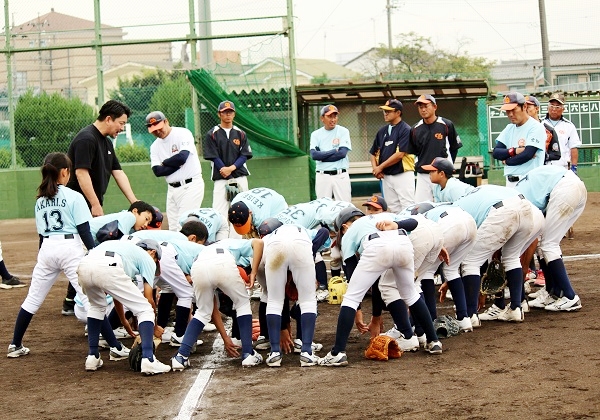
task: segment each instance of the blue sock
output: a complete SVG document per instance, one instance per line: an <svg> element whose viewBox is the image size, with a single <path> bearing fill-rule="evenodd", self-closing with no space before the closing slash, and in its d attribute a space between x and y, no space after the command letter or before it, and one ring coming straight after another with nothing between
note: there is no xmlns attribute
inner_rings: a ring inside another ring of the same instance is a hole
<svg viewBox="0 0 600 420"><path fill-rule="evenodd" d="M102 326L103 320L88 317L87 320L88 331L88 335L89 355L94 355L97 359L99 356L99 348L98 350L99 337Z"/></svg>
<svg viewBox="0 0 600 420"><path fill-rule="evenodd" d="M335 343L330 353L335 356L340 352L344 352L346 348L348 339L354 324L354 319L356 314L356 310L350 307L345 306L341 306L337 325Z"/></svg>
<svg viewBox="0 0 600 420"><path fill-rule="evenodd" d="M554 280L551 272L547 265L546 261L543 258L539 260L540 269L541 269L544 275L545 279L545 285L546 291L550 294L556 294L554 290Z"/></svg>
<svg viewBox="0 0 600 420"><path fill-rule="evenodd" d="M462 320L463 318L468 317L467 307L464 286L461 278L457 278L449 281L447 283L453 299L456 309L456 315L458 320Z"/></svg>
<svg viewBox="0 0 600 420"><path fill-rule="evenodd" d="M433 279L422 279L421 282L421 288L423 292L423 296L426 304L430 313L432 319L437 319L437 313L435 293L435 285Z"/></svg>
<svg viewBox="0 0 600 420"><path fill-rule="evenodd" d="M467 316L472 317L472 315L477 313L478 304L480 287L480 275L469 275L462 277L466 301L467 311Z"/></svg>
<svg viewBox="0 0 600 420"><path fill-rule="evenodd" d="M7 280L11 278L13 278L12 277L6 268L4 261L5 260L0 260L0 276L1 276L3 280Z"/></svg>
<svg viewBox="0 0 600 420"><path fill-rule="evenodd" d="M513 310L521 306L522 298L521 291L523 288L523 271L521 267L506 271L506 275L507 283L511 296L511 302L510 306L512 310Z"/></svg>
<svg viewBox="0 0 600 420"><path fill-rule="evenodd" d="M107 318L110 323L112 331L113 330L121 326L122 326L122 324L117 313L116 309L113 307Z"/></svg>
<svg viewBox="0 0 600 420"><path fill-rule="evenodd" d="M428 342L437 341L438 339L429 311L422 296L419 300L409 307L410 311L416 322L418 322L426 335Z"/></svg>
<svg viewBox="0 0 600 420"><path fill-rule="evenodd" d="M316 278L319 284L320 288L325 289L327 289L327 276L326 265L324 261L320 261L320 262L315 264L315 266Z"/></svg>
<svg viewBox="0 0 600 420"><path fill-rule="evenodd" d="M121 344L116 338L110 323L106 315L102 321L100 332L105 340L106 340L110 347L115 347L120 350L121 348ZM90 329L88 325L88 330ZM89 330L88 334L89 335Z"/></svg>
<svg viewBox="0 0 600 420"><path fill-rule="evenodd" d="M563 296L567 297L568 299L572 299L575 297L575 293L572 287L567 274L563 259L560 258L547 263L548 271L550 272L552 279L554 283L554 291L557 296L562 292Z"/></svg>
<svg viewBox="0 0 600 420"><path fill-rule="evenodd" d="M150 321L144 321L138 325L138 328L141 339L142 358L148 358L152 363L154 360L153 343L154 327L154 323ZM88 333L89 331L89 323L88 325Z"/></svg>
<svg viewBox="0 0 600 420"><path fill-rule="evenodd" d="M316 323L316 313L301 313L302 333L301 337L302 341L302 352L306 352L312 355L312 344L314 336L314 332Z"/></svg>
<svg viewBox="0 0 600 420"><path fill-rule="evenodd" d="M267 320L266 313L267 303L265 302L260 301L259 304L259 317L260 331L260 335L268 339L269 338L269 334L267 324Z"/></svg>
<svg viewBox="0 0 600 420"><path fill-rule="evenodd" d="M266 317L269 334L269 339L271 347L271 352L281 352L280 348L281 320L281 315L267 314Z"/></svg>
<svg viewBox="0 0 600 420"><path fill-rule="evenodd" d="M390 303L387 307L394 321L396 327L404 336L404 338L409 339L413 336L413 332L409 317L408 309L406 305L403 300L399 299Z"/></svg>
<svg viewBox="0 0 600 420"><path fill-rule="evenodd" d="M239 333L242 343L242 357L244 358L248 355L253 354L252 341L252 314L237 316L237 321L239 328Z"/></svg>
<svg viewBox="0 0 600 420"><path fill-rule="evenodd" d="M505 309L505 303L504 294L504 290L502 290L494 295L494 305L495 305L500 309Z"/></svg>
<svg viewBox="0 0 600 420"><path fill-rule="evenodd" d="M22 339L32 319L33 315L22 308L21 308L16 318L13 336L12 342L16 347L20 347L22 344Z"/></svg>
<svg viewBox="0 0 600 420"><path fill-rule="evenodd" d="M183 336L185 333L190 313L190 308L179 306L175 306L175 324L174 333L179 337Z"/></svg>
<svg viewBox="0 0 600 420"><path fill-rule="evenodd" d="M181 345L179 349L179 354L187 358L190 354L194 345L195 345L197 340L205 325L202 322L195 318L192 318L188 324L183 337Z"/></svg>

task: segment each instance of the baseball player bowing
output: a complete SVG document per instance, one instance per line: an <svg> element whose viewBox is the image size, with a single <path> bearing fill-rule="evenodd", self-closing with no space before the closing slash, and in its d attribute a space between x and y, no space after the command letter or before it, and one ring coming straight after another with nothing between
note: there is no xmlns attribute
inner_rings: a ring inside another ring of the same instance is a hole
<svg viewBox="0 0 600 420"><path fill-rule="evenodd" d="M170 360L174 371L182 370L190 366L188 358L193 345L206 324L212 319L216 322L220 315L213 295L217 287L232 299L236 313L242 344L242 366L254 366L262 363L262 356L252 349L252 316L251 307L246 288L251 288L255 280L258 267L263 256L263 241L259 239L245 240L228 239L205 247L193 264L191 270L191 276L196 299L197 308L185 331L178 353ZM252 258L252 271L247 278L243 278L236 262L243 258ZM226 343L226 350L231 357L239 355L229 336L221 334Z"/></svg>
<svg viewBox="0 0 600 420"><path fill-rule="evenodd" d="M155 328L155 312L148 300L141 293L133 281L139 276L153 288L154 282L154 277L160 273L159 261L161 256L161 247L156 241L149 239L139 241L136 245L128 241L107 241L92 250L81 260L78 270L79 279L83 289L90 301L90 308L88 312L88 339L89 349L84 368L89 371L95 371L103 365L98 350L100 328L106 309L106 293L110 294L116 300L123 304L137 317L142 350L141 373L148 375L170 372L170 366L161 363L153 353L153 335L160 337L162 333L162 328Z"/></svg>
<svg viewBox="0 0 600 420"><path fill-rule="evenodd" d="M386 213L370 216L366 216L357 208L349 207L339 213L336 223L339 230L338 241L341 245L342 254L351 279L341 305L338 321L335 343L331 351L318 362L322 366L344 366L348 364L345 348L354 322L356 311L368 290L387 269L392 271L398 289L403 300L410 309L413 316L422 325L427 337L427 350L434 355L442 352L442 346L438 339L427 307L423 299L415 289L414 280L413 248L405 230L379 231L376 226L378 222L391 219L393 215ZM399 223L411 230L418 224L414 219L412 223ZM360 259L357 263L357 254Z"/></svg>
<svg viewBox="0 0 600 420"><path fill-rule="evenodd" d="M200 208L186 211L179 220L180 225L183 226L188 220L198 220L204 224L208 232L207 243L212 243L229 237L229 224L226 217L213 208Z"/></svg>
<svg viewBox="0 0 600 420"><path fill-rule="evenodd" d="M83 243L89 249L94 248L94 241L90 232L89 222L92 216L82 195L66 187L71 171L71 161L65 153L50 153L45 158L41 169L42 181L38 189L38 196L35 207L35 215L37 231L40 237L40 248L37 262L33 271L31 284L26 298L17 316L12 341L8 348L8 357L13 358L28 354L30 350L22 345L22 339L34 314L36 314L58 276L62 270L77 292L81 292L76 273L77 267L84 254Z"/></svg>

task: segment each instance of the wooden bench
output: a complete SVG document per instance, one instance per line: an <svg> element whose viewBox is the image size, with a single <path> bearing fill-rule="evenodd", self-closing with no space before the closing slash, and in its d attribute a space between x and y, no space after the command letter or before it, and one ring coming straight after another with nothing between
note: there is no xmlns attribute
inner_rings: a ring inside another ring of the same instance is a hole
<svg viewBox="0 0 600 420"><path fill-rule="evenodd" d="M351 182L372 182L377 180L372 173L372 167L370 161L364 161L360 162L350 162L348 172L351 178Z"/></svg>

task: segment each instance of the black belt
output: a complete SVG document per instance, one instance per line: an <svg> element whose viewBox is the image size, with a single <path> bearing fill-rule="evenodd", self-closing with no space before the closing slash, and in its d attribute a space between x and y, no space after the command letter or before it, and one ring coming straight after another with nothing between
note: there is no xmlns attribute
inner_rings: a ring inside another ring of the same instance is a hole
<svg viewBox="0 0 600 420"><path fill-rule="evenodd" d="M62 235L51 235L54 236L60 236L65 238L63 239L74 239L74 234L66 234ZM49 236L45 236L44 238L49 238Z"/></svg>
<svg viewBox="0 0 600 420"><path fill-rule="evenodd" d="M520 180L520 176L508 175L507 178L509 182L518 182Z"/></svg>
<svg viewBox="0 0 600 420"><path fill-rule="evenodd" d="M368 238L369 241L375 239L380 238L380 235L377 233L373 233L369 235ZM400 235L407 235L407 232L403 229L398 229L397 232Z"/></svg>
<svg viewBox="0 0 600 420"><path fill-rule="evenodd" d="M319 173L329 175L336 175L338 174L347 172L347 170L345 169L339 169L341 170L323 171L316 171Z"/></svg>
<svg viewBox="0 0 600 420"><path fill-rule="evenodd" d="M500 201L493 205L494 208L498 209L504 206L503 201ZM518 197L523 200L526 198L521 194L518 194Z"/></svg>
<svg viewBox="0 0 600 420"><path fill-rule="evenodd" d="M181 187L179 186L185 185L192 182L193 178L190 178L180 182L169 183L170 186L176 188Z"/></svg>
<svg viewBox="0 0 600 420"><path fill-rule="evenodd" d="M217 248L216 250L217 254L224 254L224 250L221 248Z"/></svg>
<svg viewBox="0 0 600 420"><path fill-rule="evenodd" d="M110 257L115 257L115 252L111 251L105 251L105 256Z"/></svg>
<svg viewBox="0 0 600 420"><path fill-rule="evenodd" d="M442 218L446 217L447 215L448 217L448 213L445 211L442 213L441 213L439 217Z"/></svg>

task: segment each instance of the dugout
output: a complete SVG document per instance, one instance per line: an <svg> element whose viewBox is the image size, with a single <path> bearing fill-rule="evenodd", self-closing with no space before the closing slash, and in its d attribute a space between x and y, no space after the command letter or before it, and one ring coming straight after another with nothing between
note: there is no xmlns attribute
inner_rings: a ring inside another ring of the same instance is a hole
<svg viewBox="0 0 600 420"><path fill-rule="evenodd" d="M377 131L385 124L379 107L389 99L399 99L403 104L403 120L412 125L420 119L417 108L413 103L421 94L432 94L436 99L438 107L437 114L453 121L463 144L458 157L487 155L487 136L481 136L482 128L487 128L487 121L478 121L478 108L489 95L489 85L486 79L449 79L451 80L403 81L367 83L327 84L299 86L296 88L298 104L299 136L299 148L308 153L311 132L321 126L319 111L322 106L332 103L340 110L339 124L349 129L352 142L352 152L349 154L353 196L364 196L379 192L379 182L372 177L368 151Z"/></svg>

